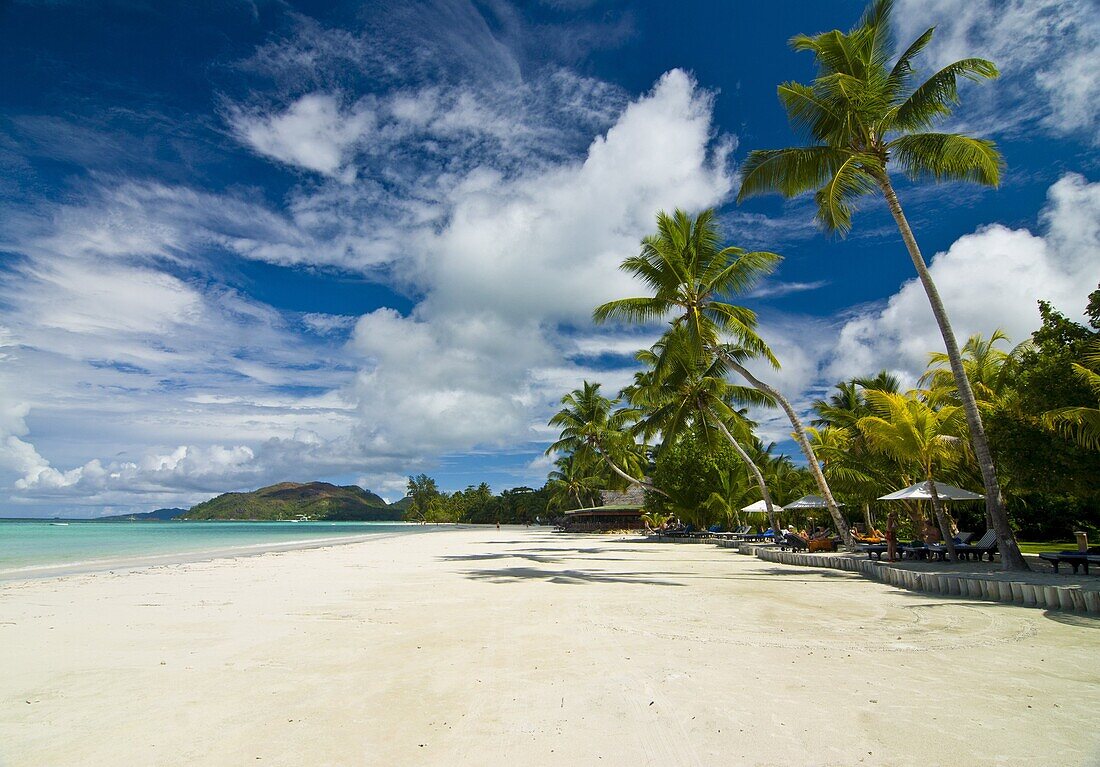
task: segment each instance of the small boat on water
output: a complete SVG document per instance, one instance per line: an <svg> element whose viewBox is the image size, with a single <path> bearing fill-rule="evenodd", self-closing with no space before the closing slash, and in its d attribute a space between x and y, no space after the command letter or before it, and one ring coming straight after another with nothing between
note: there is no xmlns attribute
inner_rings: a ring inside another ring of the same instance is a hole
<svg viewBox="0 0 1100 767"><path fill-rule="evenodd" d="M69 524L70 523L60 522L51 522L50 525L57 526L68 526Z"/></svg>

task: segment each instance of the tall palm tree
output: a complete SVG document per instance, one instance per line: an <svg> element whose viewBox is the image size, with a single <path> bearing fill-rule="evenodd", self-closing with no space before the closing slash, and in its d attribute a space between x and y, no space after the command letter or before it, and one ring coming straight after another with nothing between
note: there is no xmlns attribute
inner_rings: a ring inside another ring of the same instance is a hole
<svg viewBox="0 0 1100 767"><path fill-rule="evenodd" d="M593 316L597 324L614 318L643 324L667 319L686 330L696 348L716 346L721 332L731 335L740 346L778 366L770 350L756 332L757 318L752 310L726 302L724 298L747 292L775 269L781 259L777 254L764 251L748 252L733 246L722 247L714 209L704 210L694 218L680 208L670 215L661 210L657 215L657 233L643 238L640 254L624 259L620 269L639 278L654 293L650 296L615 300L596 307Z"/></svg>
<svg viewBox="0 0 1100 767"><path fill-rule="evenodd" d="M688 429L694 429L707 445L718 433L730 444L752 477L764 501L773 530L778 530L778 520L763 473L741 442L751 440L751 428L744 416L735 406L742 403L765 405L771 402L752 389L731 385L726 379L727 370L722 360L696 347L690 329L682 325L672 327L653 348L638 354L639 361L652 360L655 367L644 385L631 388L631 403L646 413L636 427L647 437L660 433L664 441L671 444Z"/></svg>
<svg viewBox="0 0 1100 767"><path fill-rule="evenodd" d="M868 390L899 393L900 383L897 377L884 370L873 376L855 378L836 384L834 393L826 399L814 401L813 408L818 416L813 422L818 428L812 431L811 437L816 453L822 460L823 471L831 486L840 488L846 497L862 504L866 524L870 530L874 525L871 507L890 477L888 462L878 453L870 449L858 426L859 419L873 414L863 393Z"/></svg>
<svg viewBox="0 0 1100 767"><path fill-rule="evenodd" d="M785 411L838 532L850 547L855 544L822 472L800 419L790 402L780 392L751 373L744 364L749 358L763 358L775 368L780 365L769 348L756 332L757 318L750 309L732 304L726 299L749 290L776 267L781 257L771 252L748 252L736 247L722 247L713 209L703 211L694 218L679 208L670 215L662 211L657 214L658 232L643 239L641 253L625 259L620 268L640 279L651 290L653 295L615 300L595 308L593 316L597 323L618 319L643 323L669 318L673 329L680 329L697 356L714 355ZM733 337L735 344L722 343L723 336Z"/></svg>
<svg viewBox="0 0 1100 767"><path fill-rule="evenodd" d="M919 469L919 475L929 482L934 514L952 561L956 559L952 528L934 484L939 467L949 467L958 462L961 452L959 448L965 433L965 417L960 407L951 405L935 409L917 396L870 390L865 393L868 404L876 414L859 419L859 428L872 447L890 456L902 464L910 464Z"/></svg>
<svg viewBox="0 0 1100 767"><path fill-rule="evenodd" d="M999 341L1009 341L1008 336L998 328L987 338L979 333L971 335L961 348L962 363L979 408L984 413L1010 392L1020 352L1027 346L1027 342L1008 351L995 346ZM943 396L958 401L958 392L948 355L942 352L933 352L930 356L929 367L920 379L920 385L926 387L936 396Z"/></svg>
<svg viewBox="0 0 1100 767"><path fill-rule="evenodd" d="M732 470L721 475L718 486L711 493L706 503L707 507L713 512L725 518L729 527L741 523L740 509L754 498L757 490L756 484L748 471Z"/></svg>
<svg viewBox="0 0 1100 767"><path fill-rule="evenodd" d="M780 85L777 92L793 124L814 142L809 146L751 152L746 160L739 199L775 190L789 197L816 189L817 217L826 229L843 235L849 230L856 198L877 190L883 194L926 293L942 335L985 485L987 510L998 537L1005 568L1028 570L1009 526L994 465L975 398L965 374L960 352L946 311L893 187L889 170L896 165L910 178L940 181L970 181L996 187L1004 161L993 142L959 134L931 132L932 125L958 101L958 78L980 81L999 76L994 64L981 58L966 58L948 65L917 86L913 61L933 37L934 29L927 29L891 64L895 51L888 24L893 0L873 0L858 25L847 33L835 30L813 36L797 35L789 41L795 50L814 53L820 71L810 86L792 81Z"/></svg>
<svg viewBox="0 0 1100 767"><path fill-rule="evenodd" d="M548 475L547 485L551 492L548 507L559 509L575 509L593 505L601 490L606 486L605 479L595 472L590 462L584 459L584 454L572 453L558 458L555 462L557 468Z"/></svg>
<svg viewBox="0 0 1100 767"><path fill-rule="evenodd" d="M546 450L547 456L553 452L579 454L586 458L595 458L605 463L612 472L628 484L634 484L663 495L662 491L640 477L644 472L644 461L640 449L631 436L629 428L637 416L634 410L616 407L621 400L612 400L602 396L599 383L584 381L581 389L574 390L562 398L561 403L564 407L550 419L549 425L561 428L559 439Z"/></svg>

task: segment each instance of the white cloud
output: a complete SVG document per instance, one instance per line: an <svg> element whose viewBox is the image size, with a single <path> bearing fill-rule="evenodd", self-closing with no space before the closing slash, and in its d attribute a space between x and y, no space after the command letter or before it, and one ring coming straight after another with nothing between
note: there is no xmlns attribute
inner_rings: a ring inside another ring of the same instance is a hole
<svg viewBox="0 0 1100 767"><path fill-rule="evenodd" d="M617 268L623 257L637 250L639 239L652 228L654 211L679 205L695 210L719 203L730 192L731 178L725 163L730 144L712 143L709 97L683 71L666 73L651 92L628 106L614 126L592 143L584 160L508 178L495 171L473 171L448 194L447 226L420 232L408 262L394 266L426 293L411 317L382 309L360 319L352 346L370 362L358 379L357 391L365 423L383 445L406 444L437 452L540 438L530 425L534 413L544 418L561 394L597 372L561 364L565 356L575 354L579 343L560 336L561 324L589 327L592 308L601 302L643 290ZM599 378L619 377L625 385L630 374L599 372ZM564 367L565 374L549 374Z"/></svg>
<svg viewBox="0 0 1100 767"><path fill-rule="evenodd" d="M1015 343L1026 340L1040 322L1036 301L1047 300L1070 316L1077 316L1100 279L1097 256L1100 251L1100 183L1088 183L1082 176L1068 173L1049 189L1047 205L1041 217L1046 232L1039 234L994 224L958 239L947 251L934 255L929 269L947 309L960 345L973 333L989 334L1001 327ZM840 328L834 359L827 372L838 379L888 368L914 380L926 366L930 352L944 347L922 287L915 278L905 283L880 309L858 313Z"/></svg>
<svg viewBox="0 0 1100 767"><path fill-rule="evenodd" d="M806 282L784 282L776 280L767 280L748 295L752 298L758 298L779 297L796 293L811 291L817 290L830 284L827 280L822 280Z"/></svg>
<svg viewBox="0 0 1100 767"><path fill-rule="evenodd" d="M302 96L281 113L269 116L252 115L237 111L231 116L231 124L239 136L257 152L285 163L332 176L345 169L355 145L368 141L375 122L374 112L362 101L345 110L333 95L316 93ZM345 180L352 180L343 174Z"/></svg>
<svg viewBox="0 0 1100 767"><path fill-rule="evenodd" d="M1002 80L966 90L963 97L965 109L960 112L961 127L978 133L1018 131L1036 122L1054 135L1079 135L1092 144L1100 143L1100 118L1094 104L1100 99L1100 15L1093 0L902 0L897 3L893 18L900 42L905 46L927 28L935 25L937 33L925 56L927 66L937 68L964 57L977 56L992 59L1002 70Z"/></svg>
<svg viewBox="0 0 1100 767"><path fill-rule="evenodd" d="M673 71L627 106L583 153L566 156L567 141L551 140L549 152L530 164L478 162L476 153L445 172L428 173L403 188L389 229L375 225L382 195L368 173L298 188L284 216L245 196L214 195L178 187L100 178L78 204L55 207L50 217L16 221L4 245L23 256L0 282L0 297L7 305L3 390L14 407L2 420L0 474L17 500L31 504L142 505L191 502L215 491L354 471L398 496L401 476L450 451L531 446L548 438L544 422L562 394L585 378L602 378L611 394L630 380L630 370L600 371L583 364L584 349L596 349L616 332L589 328L592 305L639 289L616 268L652 227L654 210L680 205L696 209L720 203L732 186L726 159L733 142L713 138L710 96L681 71ZM249 258L380 271L397 285L415 285L421 298L409 317L383 308L358 319L321 313L286 315L220 285L214 263L200 254L229 249ZM473 103L445 120L454 91L419 112L406 102L400 123L389 116L376 125L420 139L503 142L505 134L482 121L496 119ZM342 174L370 155L356 146L328 155L324 167ZM567 108L580 114L587 100L607 94L590 82L566 83L578 100ZM598 121L605 105L589 108ZM355 322L347 347L341 340Z"/></svg>

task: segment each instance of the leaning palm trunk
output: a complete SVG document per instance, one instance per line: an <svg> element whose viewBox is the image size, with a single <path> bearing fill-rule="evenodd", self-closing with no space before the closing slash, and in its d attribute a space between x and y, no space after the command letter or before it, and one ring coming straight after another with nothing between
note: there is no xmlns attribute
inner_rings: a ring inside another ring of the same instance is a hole
<svg viewBox="0 0 1100 767"><path fill-rule="evenodd" d="M780 528L771 497L761 472L757 466L721 420L717 420L719 428L726 437L734 449L753 475L764 500L770 525L773 532L778 537Z"/></svg>
<svg viewBox="0 0 1100 767"><path fill-rule="evenodd" d="M667 498L672 498L668 494L655 486L651 483L635 478L617 466L606 453L597 449L597 451L607 464L611 470L631 484L637 485L647 490L661 495Z"/></svg>
<svg viewBox="0 0 1100 767"><path fill-rule="evenodd" d="M966 416L977 461L982 475L985 494L987 520L995 530L1004 569L1012 570L1030 570L1020 551L1004 511L1003 500L994 464L976 401L964 369L961 355L945 308L892 186L888 176L882 173L877 179L926 293L943 338L961 403Z"/></svg>
<svg viewBox="0 0 1100 767"><path fill-rule="evenodd" d="M781 405L794 429L796 437L807 460L809 468L826 503L833 522L839 534L847 547L854 551L856 547L856 543L847 524L841 514L821 469L814 451L808 439L802 423L790 402L774 388L761 381L729 355L725 355L728 364L750 383L756 389L768 395Z"/></svg>
<svg viewBox="0 0 1100 767"><path fill-rule="evenodd" d="M948 557L951 562L957 561L957 555L950 523L948 522L947 515L942 502L938 495L931 471L929 471L927 475L934 514L939 528L947 549Z"/></svg>

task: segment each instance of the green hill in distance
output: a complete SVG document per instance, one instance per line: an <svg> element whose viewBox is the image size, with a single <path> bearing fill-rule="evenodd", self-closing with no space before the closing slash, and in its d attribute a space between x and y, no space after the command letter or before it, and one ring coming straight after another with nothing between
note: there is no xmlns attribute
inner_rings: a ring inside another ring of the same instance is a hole
<svg viewBox="0 0 1100 767"><path fill-rule="evenodd" d="M384 499L357 486L339 486L322 482L302 484L286 482L244 493L226 493L194 506L179 518L183 520L213 520L270 521L303 519L333 521L392 521L404 518L402 509L388 506Z"/></svg>
<svg viewBox="0 0 1100 767"><path fill-rule="evenodd" d="M165 521L170 521L180 517L187 513L187 509L179 508L165 508L147 512L108 516L95 518L94 521L109 522L150 521L154 522Z"/></svg>

